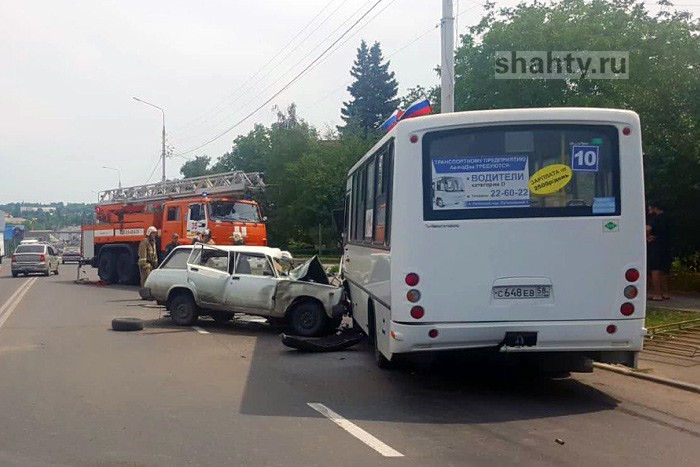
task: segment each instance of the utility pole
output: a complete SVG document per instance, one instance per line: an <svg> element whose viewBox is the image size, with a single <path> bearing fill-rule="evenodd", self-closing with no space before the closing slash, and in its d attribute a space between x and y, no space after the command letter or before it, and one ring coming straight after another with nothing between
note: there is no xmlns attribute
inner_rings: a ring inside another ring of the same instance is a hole
<svg viewBox="0 0 700 467"><path fill-rule="evenodd" d="M441 30L441 113L454 112L454 25L453 0L442 0L442 7Z"/></svg>
<svg viewBox="0 0 700 467"><path fill-rule="evenodd" d="M164 110L160 107L156 105L136 97L132 98L137 101L145 104L155 108L161 111L162 115L162 151L161 155L162 161L162 186L163 194L165 194L166 179L165 164L166 159L165 136L165 119Z"/></svg>

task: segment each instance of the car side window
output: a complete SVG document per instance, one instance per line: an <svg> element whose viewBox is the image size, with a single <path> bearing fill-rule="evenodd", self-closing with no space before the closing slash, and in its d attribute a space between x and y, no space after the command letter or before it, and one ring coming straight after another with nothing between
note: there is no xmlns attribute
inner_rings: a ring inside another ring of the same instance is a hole
<svg viewBox="0 0 700 467"><path fill-rule="evenodd" d="M223 271L224 272L228 272L228 252L223 250L206 248L196 248L195 252L187 263Z"/></svg>
<svg viewBox="0 0 700 467"><path fill-rule="evenodd" d="M236 274L243 274L259 276L274 276L274 273L268 259L263 255L258 255L243 253L239 253L235 271Z"/></svg>
<svg viewBox="0 0 700 467"><path fill-rule="evenodd" d="M166 262L161 265L161 269L186 269L187 261L192 249L181 248L173 251L166 261Z"/></svg>

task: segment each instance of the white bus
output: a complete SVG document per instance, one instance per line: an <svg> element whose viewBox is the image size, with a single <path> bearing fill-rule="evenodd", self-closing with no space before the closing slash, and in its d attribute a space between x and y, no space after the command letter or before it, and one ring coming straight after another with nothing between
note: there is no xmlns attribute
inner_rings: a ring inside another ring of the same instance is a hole
<svg viewBox="0 0 700 467"><path fill-rule="evenodd" d="M589 108L553 108L476 111L429 116L401 121L350 170L347 184L344 257L341 265L351 299L353 320L373 340L378 365L388 367L396 354L468 349L492 349L511 358L529 360L553 371L590 371L592 359L635 366L645 330L645 221L642 152L639 117L632 111ZM437 186L460 191L449 202L436 203Z"/></svg>

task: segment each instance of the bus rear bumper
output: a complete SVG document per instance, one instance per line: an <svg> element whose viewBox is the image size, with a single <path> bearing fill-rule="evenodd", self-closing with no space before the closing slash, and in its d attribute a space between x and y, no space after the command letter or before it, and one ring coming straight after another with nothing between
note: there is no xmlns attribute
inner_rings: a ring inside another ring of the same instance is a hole
<svg viewBox="0 0 700 467"><path fill-rule="evenodd" d="M516 322L448 323L410 324L391 322L389 349L392 354L444 350L479 349L493 348L505 353L552 352L637 352L641 350L645 333L644 319L617 320ZM616 327L614 334L607 331L612 324ZM510 338L506 345L506 333Z"/></svg>

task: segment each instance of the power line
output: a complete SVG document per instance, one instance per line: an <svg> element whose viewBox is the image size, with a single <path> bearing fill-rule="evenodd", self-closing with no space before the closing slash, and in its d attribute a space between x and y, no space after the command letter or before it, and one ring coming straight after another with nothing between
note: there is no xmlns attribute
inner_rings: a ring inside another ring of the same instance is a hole
<svg viewBox="0 0 700 467"><path fill-rule="evenodd" d="M374 0L368 0L356 10L344 21L322 40L304 56L282 74L278 78L268 85L241 106L244 108L253 102L254 102L267 91L283 80L287 76L294 71L294 69L310 56L313 52L317 50L331 37L346 24L366 6ZM239 111L235 111L218 120L214 125L215 128L241 112Z"/></svg>
<svg viewBox="0 0 700 467"><path fill-rule="evenodd" d="M200 145L189 150L178 153L177 155L184 155L194 152L219 139L244 122L282 93L291 86L309 70L313 67L341 40L358 24L378 6L384 0L377 0L365 13L348 28L329 46L308 65L284 86L254 110L233 125L228 128L223 132Z"/></svg>
<svg viewBox="0 0 700 467"><path fill-rule="evenodd" d="M420 40L432 32L439 28L440 24L438 23L428 29L385 57L385 61L396 55ZM347 87L350 84L343 84L305 108L309 109L313 108L333 95L342 89ZM473 5L470 7L463 10L456 15L455 16L457 17L477 7L481 7L482 5L473 1L472 0Z"/></svg>
<svg viewBox="0 0 700 467"><path fill-rule="evenodd" d="M177 127L174 132L193 125L207 115L218 110L230 99L243 89L279 56L327 9L337 0L330 0L309 22L290 39L284 47L283 47L251 76L218 104L184 125ZM342 1L339 6L334 10L301 41L288 55L292 54L296 50L334 14L344 5ZM269 75L276 67L275 66L260 78L262 79ZM230 104L233 104L241 95ZM276 63L278 67L280 62Z"/></svg>
<svg viewBox="0 0 700 467"><path fill-rule="evenodd" d="M254 102L267 91L284 80L284 78L290 74L314 52L320 48L325 42L350 21L368 5L372 0L367 0L329 34L325 37L314 47L310 50L305 55L269 84L250 99L240 106L242 110L250 104ZM227 121L234 116L240 114L240 109L226 115L211 126L215 129ZM268 76L284 62L286 57L265 73L260 79L263 79ZM329 16L308 35L304 39L304 41L310 37L324 22L338 10L341 5L330 13ZM303 43L298 44L290 53L294 53ZM245 95L241 95L230 104L234 103ZM195 138L189 138L189 142Z"/></svg>

